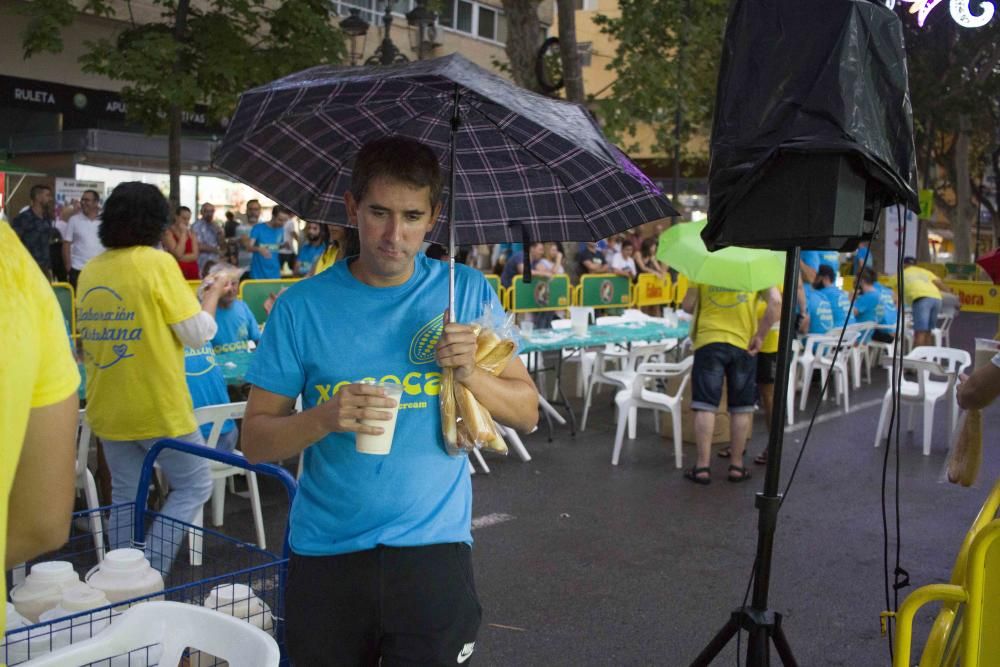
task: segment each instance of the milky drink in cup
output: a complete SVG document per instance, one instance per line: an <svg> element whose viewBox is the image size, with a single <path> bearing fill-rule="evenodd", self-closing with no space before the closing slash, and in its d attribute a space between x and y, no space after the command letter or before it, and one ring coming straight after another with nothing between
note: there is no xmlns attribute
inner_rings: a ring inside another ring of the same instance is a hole
<svg viewBox="0 0 1000 667"><path fill-rule="evenodd" d="M386 455L390 453L402 392L402 385L394 383L365 383L383 389L386 397L395 401L396 405L390 408L383 407L375 408L379 411L387 412L392 416L389 421L370 419L363 419L359 421L364 425L382 428L384 433L377 435L356 433L356 451L360 453L379 455Z"/></svg>

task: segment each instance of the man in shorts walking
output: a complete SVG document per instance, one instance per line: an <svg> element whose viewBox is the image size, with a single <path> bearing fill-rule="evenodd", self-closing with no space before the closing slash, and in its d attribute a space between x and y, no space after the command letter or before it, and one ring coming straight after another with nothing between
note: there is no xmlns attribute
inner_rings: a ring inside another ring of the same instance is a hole
<svg viewBox="0 0 1000 667"><path fill-rule="evenodd" d="M391 137L366 143L355 158L350 191L344 195L348 219L358 230L361 253L291 287L275 302L247 377L252 386L243 427L243 450L249 461L274 461L304 454L303 472L289 519L291 555L286 593L286 644L295 665L465 665L472 655L481 618L471 562L471 484L466 455L449 456L443 442L439 401L443 368L452 368L456 382L465 386L498 421L526 433L538 423L537 389L516 355L498 378L475 366L476 336L471 325L445 322L443 313L448 303L448 266L423 255L421 245L439 216L442 181L436 157L427 146L408 138ZM486 303L502 313L498 299L481 273L467 266L456 266L456 321L469 323L481 317ZM382 435L372 421L388 421L397 403L373 382L400 384L403 388L391 447L387 456L357 452L355 434ZM295 413L296 398L301 395L303 411Z"/></svg>
<svg viewBox="0 0 1000 667"><path fill-rule="evenodd" d="M756 357L768 332L780 316L781 298L779 291L774 287L755 293L699 284L688 290L683 303L684 311L695 314L691 334L695 352L692 374L692 407L695 412L694 425L698 459L693 467L685 471L685 477L695 483L705 485L711 482L710 458L716 413L721 402L723 383L727 385L727 401L730 418L731 440L729 448L731 458L727 478L730 482L741 482L750 478L750 473L742 462L755 408ZM756 318L755 301L764 298L767 304L763 318Z"/></svg>

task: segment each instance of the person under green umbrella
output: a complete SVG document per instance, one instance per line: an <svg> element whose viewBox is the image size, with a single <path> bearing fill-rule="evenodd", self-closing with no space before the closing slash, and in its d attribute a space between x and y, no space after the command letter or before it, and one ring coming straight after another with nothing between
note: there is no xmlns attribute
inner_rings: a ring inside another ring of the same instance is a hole
<svg viewBox="0 0 1000 667"><path fill-rule="evenodd" d="M727 479L732 482L744 482L752 476L742 462L755 408L756 358L766 336L780 316L781 296L776 286L781 282L784 269L784 253L733 247L709 253L700 236L706 221L676 225L661 235L657 257L687 276L693 282L683 301L683 310L694 315L690 334L695 352L692 374L692 407L695 413L696 464L685 472L685 478L704 486L711 482L711 448L716 413L720 406L724 381L727 388L727 405L730 416L730 462ZM763 315L757 318L757 304L762 299L766 305Z"/></svg>

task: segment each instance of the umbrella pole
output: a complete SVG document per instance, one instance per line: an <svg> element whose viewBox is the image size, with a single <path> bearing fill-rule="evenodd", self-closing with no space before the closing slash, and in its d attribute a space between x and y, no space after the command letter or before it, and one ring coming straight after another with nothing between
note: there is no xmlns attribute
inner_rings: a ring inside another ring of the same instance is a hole
<svg viewBox="0 0 1000 667"><path fill-rule="evenodd" d="M460 92L457 83L454 90L454 100L453 113L451 121L450 144L449 189L448 218L449 229L448 235L449 273L449 322L456 322L455 301L455 267L456 245L456 225L455 221L456 199L456 147L459 128L461 123L459 109Z"/></svg>
<svg viewBox="0 0 1000 667"><path fill-rule="evenodd" d="M757 494L755 505L759 511L757 548L754 571L752 604L733 611L729 620L692 663L692 667L709 665L738 631L747 630L749 635L747 662L748 667L765 667L769 666L769 644L773 642L782 664L789 667L797 664L781 625L782 615L767 609L775 530L782 497L779 491L781 462L791 359L795 317L794 308L800 263L800 247L787 251L780 323L780 333L770 430L767 451L767 464L763 491Z"/></svg>

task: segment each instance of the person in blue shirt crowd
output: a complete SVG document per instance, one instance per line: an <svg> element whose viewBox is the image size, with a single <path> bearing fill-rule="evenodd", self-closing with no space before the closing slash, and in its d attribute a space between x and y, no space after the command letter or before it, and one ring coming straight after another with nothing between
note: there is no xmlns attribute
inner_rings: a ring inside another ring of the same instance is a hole
<svg viewBox="0 0 1000 667"><path fill-rule="evenodd" d="M265 223L258 223L252 227L246 241L247 248L253 253L251 261L250 278L255 280L264 279L280 279L281 265L279 254L284 238L284 226L291 217L291 212L277 204L273 209L271 219Z"/></svg>
<svg viewBox="0 0 1000 667"><path fill-rule="evenodd" d="M861 241L853 256L853 275L858 276L862 270L862 267L866 268L870 268L870 249L868 241Z"/></svg>
<svg viewBox="0 0 1000 667"><path fill-rule="evenodd" d="M227 264L218 264L213 267L213 273L224 274L230 278L230 285L220 297L216 311L217 332L210 342L215 354L245 351L249 350L248 341L259 343L261 336L260 329L254 315L245 302L237 298L238 290L238 277L242 274L242 270Z"/></svg>
<svg viewBox="0 0 1000 667"><path fill-rule="evenodd" d="M515 275L520 275L524 272L525 252L516 252L507 261L501 274L501 284L505 287L511 287ZM544 256L544 244L540 242L535 242L529 245L528 256L532 267Z"/></svg>
<svg viewBox="0 0 1000 667"><path fill-rule="evenodd" d="M329 243L329 237L326 227L318 223L308 222L304 231L304 241L299 248L297 270L299 276L308 276L317 260L323 255Z"/></svg>
<svg viewBox="0 0 1000 667"><path fill-rule="evenodd" d="M803 279L810 284L815 283L818 273L819 267L823 265L830 266L835 277L839 269L839 253L831 250L803 250L800 254L800 269Z"/></svg>
<svg viewBox="0 0 1000 667"><path fill-rule="evenodd" d="M824 295L807 283L803 284L809 316L809 323L808 334L826 334L833 328L834 324L833 312L829 300L826 299Z"/></svg>
<svg viewBox="0 0 1000 667"><path fill-rule="evenodd" d="M871 322L879 325L884 318L884 305L882 301L880 292L875 286L877 282L877 277L871 269L865 269L858 278L859 282L860 292L855 301L854 313L857 323Z"/></svg>
<svg viewBox="0 0 1000 667"><path fill-rule="evenodd" d="M847 321L853 321L853 316L849 313L850 301L850 296L835 285L835 274L829 265L821 264L817 271L817 277L812 286L829 301L832 310L834 327L842 327Z"/></svg>
<svg viewBox="0 0 1000 667"><path fill-rule="evenodd" d="M881 302L883 306L882 313L882 317L879 323L879 328L873 333L873 339L880 342L890 343L894 341L898 318L898 308L894 292L891 288L884 285L877 281L877 274L872 270L872 276L876 278L874 285L878 291Z"/></svg>
<svg viewBox="0 0 1000 667"><path fill-rule="evenodd" d="M467 455L449 456L443 441L439 397L443 369L452 369L456 383L467 388L500 423L528 432L538 424L538 390L517 355L497 377L475 366L476 334L470 323L481 317L487 304L494 313L503 313L497 296L479 271L459 264L455 268L455 322L447 321L448 265L425 256L420 249L440 214L442 181L437 158L428 146L406 137L394 136L367 142L355 157L350 188L344 197L348 221L358 229L361 253L289 288L275 304L246 378L252 386L243 427L242 449L250 462L276 461L304 453L303 472L289 519L291 555L285 597L286 646L294 665L452 665L465 663L473 653L482 611L475 592L471 558L471 487ZM382 434L372 422L389 420L396 403L373 381L403 385L390 453L380 456L355 451L355 433ZM297 396L302 398L302 412L293 410Z"/></svg>
<svg viewBox="0 0 1000 667"><path fill-rule="evenodd" d="M211 344L206 344L197 349L185 347L184 352L186 381L194 408L230 403L230 400L224 376L216 361ZM239 439L239 432L233 420L227 420L222 427L216 449L229 452L233 451ZM212 427L211 423L200 426L201 435L207 443Z"/></svg>

